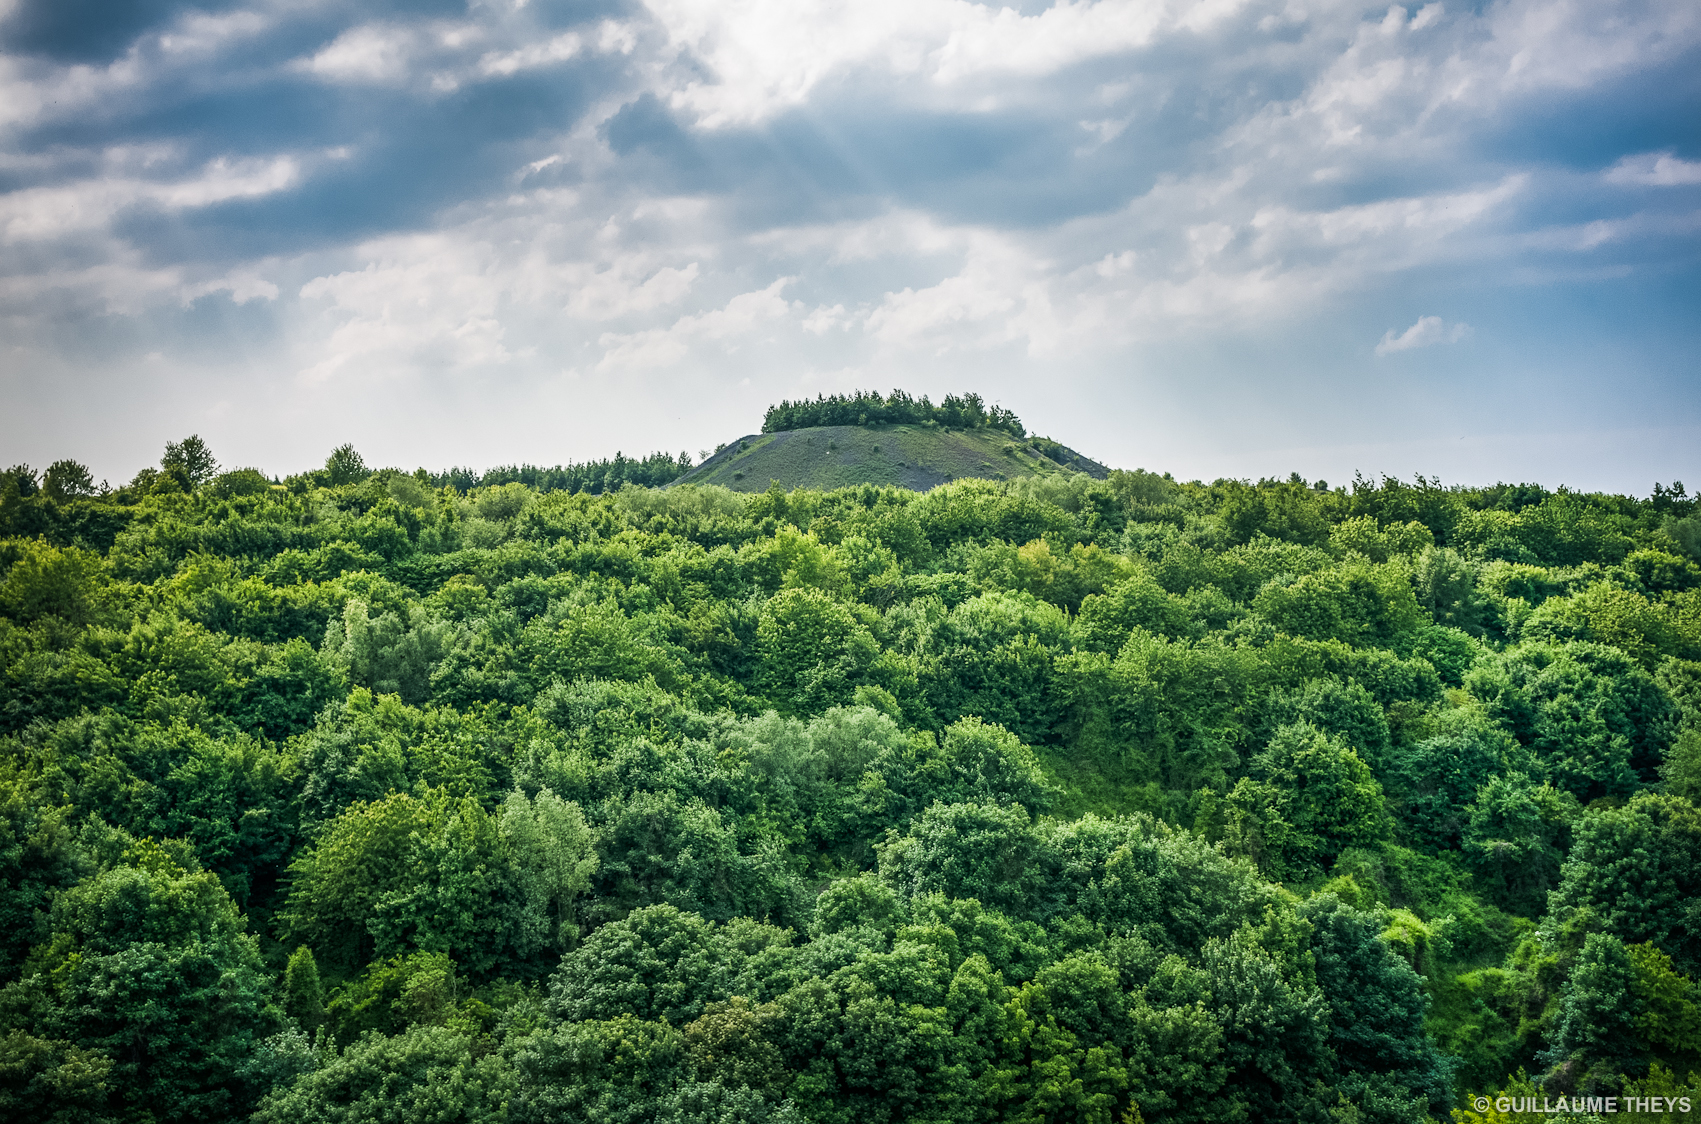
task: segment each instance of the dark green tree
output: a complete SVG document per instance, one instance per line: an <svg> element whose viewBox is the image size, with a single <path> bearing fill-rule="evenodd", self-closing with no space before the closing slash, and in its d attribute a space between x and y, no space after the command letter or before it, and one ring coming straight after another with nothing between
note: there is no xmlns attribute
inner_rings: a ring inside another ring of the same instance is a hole
<svg viewBox="0 0 1701 1124"><path fill-rule="evenodd" d="M1646 1065L1637 1024L1643 1012L1635 992L1635 973L1624 943L1608 933L1588 933L1561 997L1558 1017L1542 1060L1549 1065L1564 1067L1558 1086L1593 1091L1605 1084L1616 1088L1623 1076Z"/></svg>
<svg viewBox="0 0 1701 1124"><path fill-rule="evenodd" d="M1267 748L1254 757L1250 775L1240 780L1227 798L1229 836L1234 847L1277 879L1302 879L1333 864L1335 857L1349 847L1372 845L1385 838L1390 830L1379 784L1352 748L1306 724L1281 727Z"/></svg>
<svg viewBox="0 0 1701 1124"><path fill-rule="evenodd" d="M1572 827L1582 812L1571 793L1533 782L1522 773L1507 773L1488 779L1465 810L1462 851L1491 901L1504 909L1528 917L1540 916L1547 903L1547 894L1559 881L1561 865L1569 848Z"/></svg>
<svg viewBox="0 0 1701 1124"><path fill-rule="evenodd" d="M1592 809L1575 824L1573 845L1563 867L1560 883L1550 900L1549 911L1560 921L1586 916L1592 927L1627 944L1653 941L1687 976L1701 974L1701 809L1679 798L1646 792L1631 799L1624 807Z"/></svg>
<svg viewBox="0 0 1701 1124"><path fill-rule="evenodd" d="M92 497L97 491L95 482L87 467L76 461L67 459L57 461L49 466L44 476L42 488L43 492L56 502L61 503Z"/></svg>
<svg viewBox="0 0 1701 1124"><path fill-rule="evenodd" d="M258 947L233 902L211 874L188 871L168 849L141 842L130 848L123 863L97 873L54 898L48 924L49 939L39 947L23 977L0 990L0 1004L12 1026L103 1060L107 1097L103 1110L119 1118L190 1122L246 1114L261 1091L244 1076L259 1042L277 1028L278 1014L271 1005Z"/></svg>
<svg viewBox="0 0 1701 1124"><path fill-rule="evenodd" d="M328 457L324 467L330 486L337 487L357 483L366 479L370 472L361 456L351 444L346 443L335 448Z"/></svg>
<svg viewBox="0 0 1701 1124"><path fill-rule="evenodd" d="M191 435L178 442L167 442L160 466L169 473L180 473L183 479L192 487L198 487L209 482L218 474L219 466L210 449L198 435Z"/></svg>

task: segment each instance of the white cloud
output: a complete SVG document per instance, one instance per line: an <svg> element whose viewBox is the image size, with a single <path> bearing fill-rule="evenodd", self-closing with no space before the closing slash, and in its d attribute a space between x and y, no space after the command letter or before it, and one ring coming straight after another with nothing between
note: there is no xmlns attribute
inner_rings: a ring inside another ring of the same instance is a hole
<svg viewBox="0 0 1701 1124"><path fill-rule="evenodd" d="M538 38L525 27L480 22L431 20L412 24L374 22L347 29L312 55L294 60L291 67L335 84L419 85L437 94L452 92L469 83L510 78L517 74L571 62L593 51L604 54L625 54L633 51L636 39L626 26L605 20L593 31L566 31Z"/></svg>
<svg viewBox="0 0 1701 1124"><path fill-rule="evenodd" d="M564 310L571 316L597 321L603 321L655 309L676 303L690 291L699 274L699 263L693 262L683 267L663 267L643 277L646 266L644 255L629 255L610 268L594 271L588 266L571 267L563 271L563 279L573 286Z"/></svg>
<svg viewBox="0 0 1701 1124"><path fill-rule="evenodd" d="M1135 252L1130 250L1117 254L1107 253L1104 258L1095 265L1094 270L1102 278L1108 280L1130 272L1134 267L1136 256Z"/></svg>
<svg viewBox="0 0 1701 1124"><path fill-rule="evenodd" d="M1247 0L1064 0L1033 16L963 0L645 0L675 46L702 60L714 77L710 82L691 77L669 91L674 105L692 111L706 128L757 122L805 101L820 81L864 66L898 76L920 76L942 86L996 75L1039 76L1053 74L1080 61L1148 46L1163 32L1203 32L1246 7Z"/></svg>
<svg viewBox="0 0 1701 1124"><path fill-rule="evenodd" d="M1493 186L1468 191L1390 199L1321 211L1295 211L1280 205L1261 209L1249 223L1257 233L1253 252L1261 258L1275 258L1305 250L1373 247L1383 269L1405 267L1426 256L1424 248L1433 248L1490 216L1495 209L1518 195L1527 185L1526 175L1509 176ZM1353 255L1368 266L1375 267L1361 255Z"/></svg>
<svg viewBox="0 0 1701 1124"><path fill-rule="evenodd" d="M190 209L241 198L253 198L291 188L300 178L300 165L293 156L280 156L269 159L233 161L221 158L210 162L194 177L172 181L152 181L126 176L85 180L60 185L24 189L0 196L0 240L9 243L45 240L106 227L118 212L136 205L150 205L166 210Z"/></svg>
<svg viewBox="0 0 1701 1124"><path fill-rule="evenodd" d="M1456 323L1450 326L1441 318L1436 316L1423 316L1404 332L1397 335L1393 330L1388 330L1375 348L1375 355L1382 356L1397 352L1446 343L1455 343L1471 334L1472 329L1465 323Z"/></svg>
<svg viewBox="0 0 1701 1124"><path fill-rule="evenodd" d="M866 318L864 329L882 344L903 348L918 347L934 350L976 349L1020 340L1032 344L1044 331L1050 300L1045 291L1048 281L1043 263L1037 260L1030 248L992 232L972 229L959 232L967 244L961 270L927 287L888 292Z"/></svg>
<svg viewBox="0 0 1701 1124"><path fill-rule="evenodd" d="M516 73L569 60L578 55L584 47L579 35L570 32L552 38L542 43L528 45L514 50L488 53L479 60L479 71L486 76L509 76Z"/></svg>
<svg viewBox="0 0 1701 1124"><path fill-rule="evenodd" d="M723 353L736 349L745 339L762 328L790 315L794 308L780 293L797 278L783 276L762 289L733 296L722 308L677 319L671 326L627 334L604 333L597 342L605 350L598 369L648 369L674 366L703 344Z"/></svg>
<svg viewBox="0 0 1701 1124"><path fill-rule="evenodd" d="M1701 163L1682 160L1668 151L1623 157L1603 175L1609 183L1644 186L1673 186L1701 184Z"/></svg>
<svg viewBox="0 0 1701 1124"><path fill-rule="evenodd" d="M18 322L52 298L57 305L68 295L78 307L97 309L105 314L140 315L156 305L182 298L184 270L180 267L150 268L138 260L138 255L119 251L97 265L80 268L60 267L0 278L0 306Z"/></svg>
<svg viewBox="0 0 1701 1124"><path fill-rule="evenodd" d="M134 52L103 66L75 65L45 72L30 60L0 53L0 128L13 129L31 126L42 121L72 117L134 90L145 82L148 70Z"/></svg>
<svg viewBox="0 0 1701 1124"><path fill-rule="evenodd" d="M1701 6L1685 0L1668 2L1618 3L1595 0L1512 0L1490 8L1486 21L1494 36L1492 54L1503 61L1497 82L1509 90L1578 89L1620 74L1650 70L1693 49L1701 29Z"/></svg>
<svg viewBox="0 0 1701 1124"><path fill-rule="evenodd" d="M345 31L313 55L300 61L301 68L329 81L340 82L391 83L407 78L410 59L417 47L418 33L411 28L380 24L366 24Z"/></svg>
<svg viewBox="0 0 1701 1124"><path fill-rule="evenodd" d="M316 354L299 373L311 384L351 371L382 376L440 367L463 368L503 364L513 357L504 342L506 332L498 311L514 280L502 277L496 249L488 244L449 235L411 235L377 241L362 248L368 260L364 268L314 278L300 288L299 297L325 307Z"/></svg>
<svg viewBox="0 0 1701 1124"><path fill-rule="evenodd" d="M808 314L801 323L801 327L807 332L819 336L836 329L843 330L851 326L852 318L847 316L843 303L827 307L818 307Z"/></svg>
<svg viewBox="0 0 1701 1124"><path fill-rule="evenodd" d="M159 36L158 41L161 50L169 54L205 54L221 48L234 41L250 39L273 25L273 19L268 15L248 10L240 10L215 15L192 11L181 16L176 26Z"/></svg>
<svg viewBox="0 0 1701 1124"><path fill-rule="evenodd" d="M279 286L251 269L233 271L218 279L186 285L181 289L181 302L186 305L203 296L218 292L228 292L233 302L240 305L256 299L274 301L279 295Z"/></svg>

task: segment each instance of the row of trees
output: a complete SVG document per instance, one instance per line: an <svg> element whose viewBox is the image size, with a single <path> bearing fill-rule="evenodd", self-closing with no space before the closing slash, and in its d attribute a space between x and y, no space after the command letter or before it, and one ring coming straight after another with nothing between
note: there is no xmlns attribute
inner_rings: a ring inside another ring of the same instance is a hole
<svg viewBox="0 0 1701 1124"><path fill-rule="evenodd" d="M0 546L0 1116L61 1121L314 1120L1041 1121L1467 1118L1470 1094L1701 1096L1701 557L1686 544L1695 504L1677 484L1649 499L1415 481L1181 483L1153 473L754 495L694 487L547 494L515 480L458 491L335 450L326 466L279 482L219 468L203 443L184 441L124 488L65 499L4 489Z"/></svg>
<svg viewBox="0 0 1701 1124"><path fill-rule="evenodd" d="M517 482L538 493L561 491L597 494L617 491L628 485L653 488L667 485L690 471L694 464L688 453L682 451L676 456L658 452L640 459L628 458L619 452L613 458L560 465L548 468L526 464L495 467L480 473L468 468L456 468L440 473L427 473L421 479L434 488L450 486L463 493L482 488Z"/></svg>
<svg viewBox="0 0 1701 1124"><path fill-rule="evenodd" d="M466 467L437 472L418 469L410 476L424 488L434 490L450 487L461 493L516 482L537 493L558 492L601 494L627 486L662 487L689 472L694 464L686 451L675 455L658 452L638 460L619 453L607 459L544 467L527 464L495 467L481 472ZM116 494L108 483L96 484L87 466L68 459L55 462L40 474L28 465L15 465L0 473L0 503L38 497L57 505ZM120 503L161 487L188 492L220 476L220 466L203 441L195 435L169 444L158 470L145 470L129 487L116 492ZM334 449L323 468L278 481L250 468L224 474L220 488L227 493L257 491L277 484L299 492L315 487L338 487L366 480L374 474L351 444ZM402 475L391 469L384 474L387 479Z"/></svg>
<svg viewBox="0 0 1701 1124"><path fill-rule="evenodd" d="M991 428L1022 439L1027 431L1013 412L997 405L988 407L978 394L946 395L937 407L924 395L918 399L899 389L884 397L874 391L858 391L851 394L819 395L815 400L783 401L767 410L761 431L767 433L822 426L861 426L903 424L940 426L961 429Z"/></svg>

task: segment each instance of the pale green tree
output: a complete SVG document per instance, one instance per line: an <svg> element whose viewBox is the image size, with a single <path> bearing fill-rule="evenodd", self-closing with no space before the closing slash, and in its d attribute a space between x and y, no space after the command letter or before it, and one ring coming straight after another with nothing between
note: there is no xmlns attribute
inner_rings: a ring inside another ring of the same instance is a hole
<svg viewBox="0 0 1701 1124"><path fill-rule="evenodd" d="M566 949L579 933L572 921L572 901L588 888L598 864L591 832L578 805L545 788L529 799L518 788L510 793L502 807L500 831L510 850L525 903L516 941L524 947Z"/></svg>

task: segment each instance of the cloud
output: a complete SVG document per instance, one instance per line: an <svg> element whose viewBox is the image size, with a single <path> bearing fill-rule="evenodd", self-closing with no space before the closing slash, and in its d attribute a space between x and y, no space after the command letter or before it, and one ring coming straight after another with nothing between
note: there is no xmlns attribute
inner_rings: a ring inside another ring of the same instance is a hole
<svg viewBox="0 0 1701 1124"><path fill-rule="evenodd" d="M1239 0L1064 0L1034 15L960 0L646 0L674 47L701 61L713 78L689 78L669 91L671 104L691 111L702 126L712 128L758 122L804 102L821 82L850 71L868 67L945 86L1003 75L1030 77L1052 74L1085 60L1148 46L1163 32L1200 33L1228 19L1247 4Z"/></svg>
<svg viewBox="0 0 1701 1124"><path fill-rule="evenodd" d="M646 267L645 255L627 255L610 268L596 271L587 266L567 270L573 288L564 309L570 315L590 320L603 321L673 305L688 294L699 275L699 263L692 262L682 268L663 266L639 280Z"/></svg>
<svg viewBox="0 0 1701 1124"><path fill-rule="evenodd" d="M1604 173L1605 181L1616 184L1644 186L1673 186L1701 184L1701 162L1684 161L1669 152L1649 153L1624 157Z"/></svg>
<svg viewBox="0 0 1701 1124"><path fill-rule="evenodd" d="M479 71L485 75L496 76L508 76L519 72L570 60L580 53L584 44L577 34L569 32L552 38L546 42L528 45L514 50L488 53L479 59Z"/></svg>
<svg viewBox="0 0 1701 1124"><path fill-rule="evenodd" d="M393 82L408 76L410 58L419 46L419 36L415 29L374 24L348 29L300 64L303 69L327 80L339 82Z"/></svg>
<svg viewBox="0 0 1701 1124"><path fill-rule="evenodd" d="M364 268L316 277L300 286L299 298L322 307L323 339L299 373L309 385L348 375L393 377L421 369L489 368L512 359L499 309L504 297L515 287L510 269L505 279L496 247L456 236L416 235L380 240L361 248L368 260Z"/></svg>
<svg viewBox="0 0 1701 1124"><path fill-rule="evenodd" d="M278 285L253 270L240 270L216 279L185 285L182 290L181 300L186 305L201 297L220 292L227 292L234 303L241 305L257 299L269 301L275 301L280 291Z"/></svg>
<svg viewBox="0 0 1701 1124"><path fill-rule="evenodd" d="M1688 308L1701 234L1689 133L1701 56L1701 9L1690 0L1498 0L1492 5L1354 0L611 0L594 6L357 0L341 7L252 0L207 9L150 0L99 33L45 15L0 61L0 321L39 358L9 360L22 380L185 369L184 356L242 357L257 383L325 394L379 384L426 404L446 386L544 387L566 370L619 375L582 383L650 387L673 403L718 377L754 397L797 390L800 380L928 384L932 379L1042 388L1048 405L1099 370L1155 395L1232 381L1292 336L1310 350L1288 377L1300 402L1314 371L1371 361L1357 340L1372 309L1432 307L1437 291L1480 294L1472 322L1499 345L1538 351L1571 332L1629 332L1563 309L1641 288L1654 308ZM1658 381L1657 348L1692 355L1695 327L1675 311L1641 315L1632 353ZM1428 316L1376 345L1377 356L1459 338L1465 327ZM1486 348L1457 351L1459 364L1487 363ZM30 438L17 422L0 424L0 439Z"/></svg>
<svg viewBox="0 0 1701 1124"><path fill-rule="evenodd" d="M1449 326L1438 316L1423 316L1404 332L1397 335L1393 330L1388 330L1375 348L1375 354L1380 357L1397 352L1446 343L1454 343L1471 335L1472 329L1466 323L1456 323Z"/></svg>
<svg viewBox="0 0 1701 1124"><path fill-rule="evenodd" d="M750 334L792 314L794 306L783 298L780 291L797 279L783 276L762 289L733 296L723 307L699 314L681 317L668 327L628 334L604 333L597 342L605 351L597 367L601 370L640 369L673 366L691 354L694 348L706 343L720 351L735 351Z"/></svg>
<svg viewBox="0 0 1701 1124"><path fill-rule="evenodd" d="M148 205L167 211L196 208L237 199L249 199L286 190L299 180L301 169L295 156L278 156L273 158L233 161L222 158L211 161L194 176L172 181L153 181L124 176L85 180L59 185L30 188L0 196L0 240L10 244L63 237L68 234L105 228L125 208Z"/></svg>

